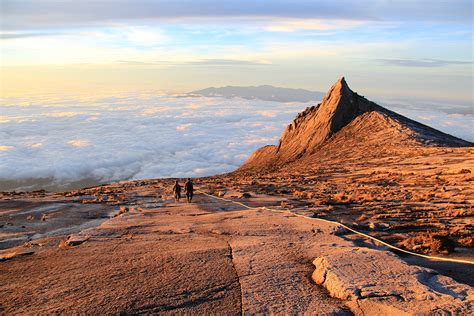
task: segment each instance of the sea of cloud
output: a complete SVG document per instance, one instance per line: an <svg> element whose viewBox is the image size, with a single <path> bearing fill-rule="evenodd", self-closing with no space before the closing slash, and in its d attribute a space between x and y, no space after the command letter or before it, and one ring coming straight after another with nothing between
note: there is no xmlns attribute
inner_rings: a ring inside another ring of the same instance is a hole
<svg viewBox="0 0 474 316"><path fill-rule="evenodd" d="M0 123L0 180L12 190L12 180L51 179L58 188L86 179L94 179L101 182L162 177L183 177L206 176L234 170L256 149L263 145L276 143L283 129L306 104L283 103L253 100L157 95L146 93L128 93L123 95L90 97L76 96L61 97L35 96L2 99ZM27 189L28 183L22 183L20 189ZM38 189L37 184L30 188Z"/></svg>
<svg viewBox="0 0 474 316"><path fill-rule="evenodd" d="M472 142L474 142L474 109L473 104L456 102L445 102L425 100L392 100L379 101L377 103L391 110L417 121L459 138Z"/></svg>
<svg viewBox="0 0 474 316"><path fill-rule="evenodd" d="M285 103L235 98L157 95L152 93L136 92L110 96L27 96L20 98L2 98L0 122L0 190L50 188L61 189L88 179L89 183L106 183L123 180L165 177L192 177L212 175L232 171L242 164L256 148L269 144L276 144L284 129L297 113L313 103ZM412 118L444 131L469 140L474 140L472 128L472 115L448 114L439 110L427 111L395 105L394 109ZM34 179L43 179L40 184Z"/></svg>

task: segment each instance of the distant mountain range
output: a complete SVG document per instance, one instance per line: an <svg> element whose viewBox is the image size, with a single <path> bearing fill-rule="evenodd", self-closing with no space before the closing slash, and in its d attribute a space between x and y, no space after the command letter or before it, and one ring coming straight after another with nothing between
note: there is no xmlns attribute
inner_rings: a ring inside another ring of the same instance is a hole
<svg viewBox="0 0 474 316"><path fill-rule="evenodd" d="M208 88L191 92L190 94L209 97L218 96L229 98L238 97L246 99L258 99L267 101L286 102L301 102L320 101L324 96L323 92L300 89L283 88L266 85L262 85L260 86L251 86L245 87L233 86L229 86L217 88L213 87Z"/></svg>

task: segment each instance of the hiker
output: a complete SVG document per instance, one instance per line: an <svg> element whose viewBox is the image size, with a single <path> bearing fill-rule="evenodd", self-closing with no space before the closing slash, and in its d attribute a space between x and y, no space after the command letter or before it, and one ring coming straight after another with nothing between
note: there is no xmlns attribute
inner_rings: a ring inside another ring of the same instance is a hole
<svg viewBox="0 0 474 316"><path fill-rule="evenodd" d="M176 202L178 202L181 196L181 187L178 181L179 180L176 180L174 185L173 188L174 197Z"/></svg>
<svg viewBox="0 0 474 316"><path fill-rule="evenodd" d="M189 204L192 200L193 196L193 184L190 178L189 177L185 183L184 187L187 201Z"/></svg>

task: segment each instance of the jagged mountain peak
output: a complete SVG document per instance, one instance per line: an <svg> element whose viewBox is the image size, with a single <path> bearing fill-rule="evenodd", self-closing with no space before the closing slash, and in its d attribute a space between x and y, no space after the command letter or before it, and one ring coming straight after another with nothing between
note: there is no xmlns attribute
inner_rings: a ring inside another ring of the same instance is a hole
<svg viewBox="0 0 474 316"><path fill-rule="evenodd" d="M326 94L323 100L324 101L325 101L331 98L338 97L339 97L344 94L347 95L354 92L349 88L349 87L345 79L345 77L341 77L340 79L336 81Z"/></svg>
<svg viewBox="0 0 474 316"><path fill-rule="evenodd" d="M326 94L323 99L322 104L337 104L341 101L345 101L349 100L349 101L358 95L352 91L348 85L344 77L342 77L335 82Z"/></svg>
<svg viewBox="0 0 474 316"><path fill-rule="evenodd" d="M429 145L457 147L473 146L473 144L434 129L405 117L382 107L351 90L343 76L328 91L320 104L306 108L303 112L299 113L293 121L286 128L277 146L266 146L256 151L242 167L243 169L290 162L305 156L310 156L321 150L326 151L340 151L342 146L351 146L362 147L366 146L368 151L374 150L374 146L378 143L381 147L412 146L417 144L421 146ZM330 146L332 137L343 129L347 139L347 135L351 135L352 139L358 139L357 145L348 140L344 145L339 142L337 146Z"/></svg>
<svg viewBox="0 0 474 316"><path fill-rule="evenodd" d="M349 87L344 77L341 77L329 90L323 99L322 103L317 106L310 107L298 114L294 121L287 127L280 141L278 148L278 152L290 158L295 158L305 153L309 150L315 149L359 115L365 112L376 109L378 106L355 93Z"/></svg>

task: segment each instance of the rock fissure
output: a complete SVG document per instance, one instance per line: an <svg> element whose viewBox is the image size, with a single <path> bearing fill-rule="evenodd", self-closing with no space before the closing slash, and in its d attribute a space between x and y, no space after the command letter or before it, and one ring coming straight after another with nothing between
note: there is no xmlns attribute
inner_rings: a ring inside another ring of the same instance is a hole
<svg viewBox="0 0 474 316"><path fill-rule="evenodd" d="M240 290L240 301L241 309L241 313L243 316L245 312L244 305L244 295L242 283L237 269L235 264L234 253L233 249L231 245L230 241L226 241L228 246L229 252L229 256L236 275Z"/></svg>

